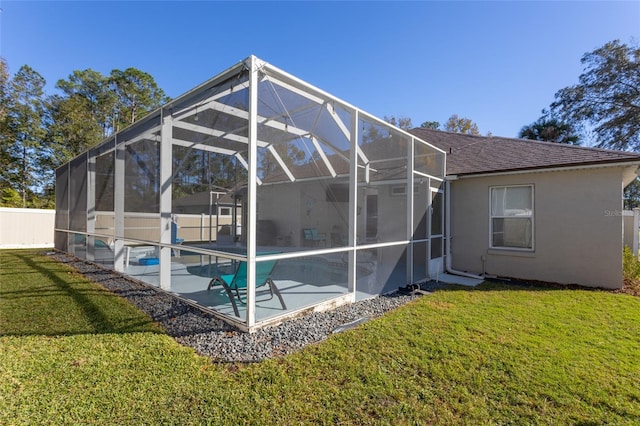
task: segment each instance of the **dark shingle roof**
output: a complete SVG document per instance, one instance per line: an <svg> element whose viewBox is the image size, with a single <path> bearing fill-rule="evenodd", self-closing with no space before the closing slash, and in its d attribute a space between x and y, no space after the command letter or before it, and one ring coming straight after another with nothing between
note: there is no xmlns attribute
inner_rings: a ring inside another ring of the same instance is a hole
<svg viewBox="0 0 640 426"><path fill-rule="evenodd" d="M575 146L563 144L511 138L474 136L421 128L415 128L409 132L445 151L447 155L447 175L459 175L537 169L595 164L640 161L640 154L636 153Z"/></svg>

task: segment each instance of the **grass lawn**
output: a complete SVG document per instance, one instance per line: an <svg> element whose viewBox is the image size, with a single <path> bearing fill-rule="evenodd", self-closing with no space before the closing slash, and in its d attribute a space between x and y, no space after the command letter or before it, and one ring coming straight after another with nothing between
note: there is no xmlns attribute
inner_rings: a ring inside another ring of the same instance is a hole
<svg viewBox="0 0 640 426"><path fill-rule="evenodd" d="M608 292L517 287L486 283L474 289L456 287L424 297L389 314L287 357L254 364L215 364L176 343L144 314L76 273L33 250L0 251L0 424L312 424L640 424L640 298Z"/></svg>

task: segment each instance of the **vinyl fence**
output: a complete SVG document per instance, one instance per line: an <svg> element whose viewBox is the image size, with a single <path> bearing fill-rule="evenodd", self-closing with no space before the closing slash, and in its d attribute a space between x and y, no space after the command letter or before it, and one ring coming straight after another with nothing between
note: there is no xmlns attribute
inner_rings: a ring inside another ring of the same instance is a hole
<svg viewBox="0 0 640 426"><path fill-rule="evenodd" d="M640 208L636 208L631 211L626 210L622 212L623 220L623 244L631 249L637 258L638 256L639 247L640 217Z"/></svg>
<svg viewBox="0 0 640 426"><path fill-rule="evenodd" d="M11 208L4 208L0 207L0 249L17 248L48 248L54 246L54 236L55 210Z"/></svg>

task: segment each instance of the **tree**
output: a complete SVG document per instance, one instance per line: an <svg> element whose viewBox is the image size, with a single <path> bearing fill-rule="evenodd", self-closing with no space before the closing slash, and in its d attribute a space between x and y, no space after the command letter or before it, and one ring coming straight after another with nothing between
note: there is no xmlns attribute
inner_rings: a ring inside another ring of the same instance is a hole
<svg viewBox="0 0 640 426"><path fill-rule="evenodd" d="M51 166L55 167L68 161L102 140L104 136L104 130L101 124L95 118L94 107L86 97L75 94L67 98L57 95L50 97L48 139L52 149Z"/></svg>
<svg viewBox="0 0 640 426"><path fill-rule="evenodd" d="M74 111L75 116L79 114L81 109L83 115L90 117L93 124L101 129L101 134L95 142L88 145L90 146L109 136L113 133L113 118L116 101L116 96L109 86L109 82L107 78L100 73L91 69L81 70L83 71L76 70L70 75L67 80L60 79L55 86L64 94L55 99L55 106L68 112ZM70 102L73 106L59 106L66 101Z"/></svg>
<svg viewBox="0 0 640 426"><path fill-rule="evenodd" d="M554 142L575 145L580 145L580 138L574 131L572 126L555 118L549 117L543 115L543 116L533 123L522 128L519 133L519 137L533 140Z"/></svg>
<svg viewBox="0 0 640 426"><path fill-rule="evenodd" d="M629 210L640 206L640 179L636 179L628 185L624 190L623 198L624 204L624 209Z"/></svg>
<svg viewBox="0 0 640 426"><path fill-rule="evenodd" d="M114 114L115 131L118 131L140 119L149 112L159 107L164 103L168 102L169 98L165 94L163 90L158 87L153 77L149 74L134 68L128 68L123 71L115 69L111 71L110 77L108 79L108 86L116 96Z"/></svg>
<svg viewBox="0 0 640 426"><path fill-rule="evenodd" d="M0 123L2 123L6 117L9 106L9 77L8 66L4 58L0 57Z"/></svg>
<svg viewBox="0 0 640 426"><path fill-rule="evenodd" d="M55 168L139 119L169 100L150 75L134 68L129 68L124 71L114 70L106 77L94 70L75 71L65 80L59 80L55 86L61 93L48 97L44 93L45 79L26 64L11 79L6 61L0 57L0 204L27 207L51 206L54 198L54 181L53 172ZM152 152L144 154L154 157Z"/></svg>
<svg viewBox="0 0 640 426"><path fill-rule="evenodd" d="M274 149L282 162L290 169L306 164L310 162L314 161L312 156L307 156L303 147L298 145L295 141L289 143L274 145ZM259 161L258 172L261 178L264 178L272 174L281 175L284 173L280 164L272 154L266 150L262 150L259 154Z"/></svg>
<svg viewBox="0 0 640 426"><path fill-rule="evenodd" d="M59 80L56 86L63 94L51 96L50 107L49 139L52 143L54 155L54 166L61 164L143 117L148 113L169 100L150 75L134 68L128 68L124 71L114 69L108 77L91 69L75 71L65 80Z"/></svg>
<svg viewBox="0 0 640 426"><path fill-rule="evenodd" d="M440 123L437 121L425 121L419 126L422 128L426 128L430 129L437 130L440 128Z"/></svg>
<svg viewBox="0 0 640 426"><path fill-rule="evenodd" d="M640 150L640 47L636 45L628 46L618 40L614 40L582 57L583 72L579 77L579 84L561 89L555 95L555 100L551 105L552 112L584 133L592 131L599 147L623 150Z"/></svg>
<svg viewBox="0 0 640 426"><path fill-rule="evenodd" d="M52 154L50 167L54 168L73 158L112 134L114 126L112 117L116 102L116 95L110 90L107 78L100 73L91 69L81 70L74 70L67 80L61 79L56 83L56 87L62 93L50 96L48 116L49 120L47 141L49 141Z"/></svg>
<svg viewBox="0 0 640 426"><path fill-rule="evenodd" d="M19 70L8 85L8 104L3 131L3 152L8 162L5 166L5 179L11 182L11 186L20 194L22 207L27 207L27 200L31 201L34 193L42 189L42 185L47 179L47 173L42 161L48 155L45 151L43 141L45 134L44 122L45 112L44 89L46 82L40 74L25 64Z"/></svg>
<svg viewBox="0 0 640 426"><path fill-rule="evenodd" d="M0 57L0 189L10 188L10 182L8 178L8 171L11 163L10 146L10 140L8 132L8 125L7 116L10 105L10 91L8 66L4 58Z"/></svg>
<svg viewBox="0 0 640 426"><path fill-rule="evenodd" d="M397 120L395 116L387 117L389 116L384 116L384 121L385 121L392 125L404 130L409 130L413 127L412 124L412 119L407 117L398 117Z"/></svg>
<svg viewBox="0 0 640 426"><path fill-rule="evenodd" d="M459 118L457 114L453 114L448 120L445 124L444 130L451 132L458 133L473 135L480 135L478 127L473 121L467 118Z"/></svg>

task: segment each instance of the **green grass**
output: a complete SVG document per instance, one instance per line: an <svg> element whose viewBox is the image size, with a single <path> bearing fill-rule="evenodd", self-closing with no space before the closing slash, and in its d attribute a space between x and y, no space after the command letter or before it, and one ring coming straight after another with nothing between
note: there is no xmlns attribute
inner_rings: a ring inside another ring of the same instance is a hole
<svg viewBox="0 0 640 426"><path fill-rule="evenodd" d="M486 283L475 289L453 288L422 298L398 310L287 357L254 364L214 364L167 337L146 315L63 266L34 251L0 251L0 424L326 424L639 424L640 416L640 298L604 292L517 287Z"/></svg>

